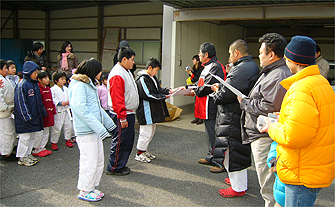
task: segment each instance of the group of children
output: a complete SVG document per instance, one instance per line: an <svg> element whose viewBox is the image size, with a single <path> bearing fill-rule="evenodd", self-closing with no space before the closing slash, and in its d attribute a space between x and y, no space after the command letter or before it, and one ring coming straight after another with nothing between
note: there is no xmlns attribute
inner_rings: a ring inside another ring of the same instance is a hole
<svg viewBox="0 0 335 207"><path fill-rule="evenodd" d="M64 128L64 137L66 140L66 146L70 148L73 147L71 137L74 136L72 127L69 103L68 90L66 86L66 74L61 72L55 72L53 75L54 86L49 88L49 75L46 71L40 70L40 68L34 61L26 61L23 66L23 77L22 81L16 74L15 63L12 61L5 61L1 59L0 79L4 82L4 87L0 89L0 101L1 105L0 112L0 117L1 123L5 125L3 134L0 140L0 151L2 160L13 161L18 161L19 165L31 166L36 164L39 160L34 156L42 157L52 154L45 147L48 142L50 133L50 140L52 144L51 149L58 150L58 143L62 128ZM12 152L17 133L19 138L16 155Z"/></svg>
<svg viewBox="0 0 335 207"><path fill-rule="evenodd" d="M156 127L156 123L165 121L165 117L170 116L164 100L170 97L171 90L167 88L161 88L156 77L157 72L161 67L160 63L156 58L152 58L147 62L145 70L139 72L136 81L129 71L134 63L135 52L128 47L120 49L119 62L114 66L109 75L105 73L101 74L102 68L100 62L94 59L87 59L80 63L72 78L73 82L69 85L69 89L65 86L67 82L67 75L63 72L55 72L53 76L54 86L49 88L49 74L45 71L41 71L39 66L34 61L26 61L23 66L23 79L19 82L17 78L7 78L9 65L1 59L0 81L3 85L0 89L0 121L7 126L1 138L0 151L2 158L13 161L18 160L18 165L33 166L39 161L35 156L44 157L52 153L45 148L50 136L51 150L58 150L58 143L61 131L63 128L67 147L73 147L71 137L76 133L78 147L80 151L80 166L78 184L79 193L78 198L89 201L98 201L105 195L97 189L103 170L103 156L102 141L92 145L92 140L101 140L112 135L111 153L107 170L109 174L118 175L124 175L129 174L130 170L126 165L133 146L135 133L135 113L140 125L139 137L137 147L138 151L134 159L138 161L148 163L156 157L147 151L148 146L153 137ZM12 153L16 132L19 137L16 155ZM99 78L102 85L97 85ZM73 116L74 127L71 125Z"/></svg>

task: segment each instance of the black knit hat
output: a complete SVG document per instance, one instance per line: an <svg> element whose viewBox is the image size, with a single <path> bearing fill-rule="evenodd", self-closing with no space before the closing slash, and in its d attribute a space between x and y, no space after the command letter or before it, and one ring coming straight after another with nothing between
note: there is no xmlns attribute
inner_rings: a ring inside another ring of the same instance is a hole
<svg viewBox="0 0 335 207"><path fill-rule="evenodd" d="M316 42L312 39L308 37L304 36L296 36L292 37L291 41L287 46L284 53L285 57L286 58L290 60L290 61L300 65L311 65L315 64L315 62Z"/></svg>

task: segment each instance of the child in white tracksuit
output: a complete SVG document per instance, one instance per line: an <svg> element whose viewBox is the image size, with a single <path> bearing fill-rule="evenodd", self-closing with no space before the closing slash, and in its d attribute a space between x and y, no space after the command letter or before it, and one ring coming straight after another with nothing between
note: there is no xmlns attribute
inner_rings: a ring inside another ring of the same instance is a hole
<svg viewBox="0 0 335 207"><path fill-rule="evenodd" d="M104 195L101 191L97 189L103 172L104 164L104 152L102 140L106 138L116 127L113 121L101 106L100 103L98 93L94 83L98 79L100 78L102 67L101 63L98 60L91 58L80 63L75 73L69 86L70 103L72 107L74 125L75 133L77 137L76 141L80 152L79 171L78 185L77 187L80 192L77 198L88 201L99 201Z"/></svg>
<svg viewBox="0 0 335 207"><path fill-rule="evenodd" d="M2 127L2 131L0 134L0 148L1 160L13 161L17 160L14 153L12 154L14 139L15 141L15 127L13 118L11 116L14 111L14 88L10 81L6 77L8 73L7 65L5 61L1 59L0 61L1 65L0 72L0 78L4 83L2 88L0 88L0 119L1 125L7 127Z"/></svg>
<svg viewBox="0 0 335 207"><path fill-rule="evenodd" d="M58 150L58 143L62 127L64 127L64 137L66 141L66 146L70 148L74 146L71 141L72 129L70 110L69 102L68 89L65 85L66 81L66 74L63 72L55 72L53 75L53 80L55 84L51 89L53 101L56 107L57 112L54 117L55 124L51 129L51 133L50 140L52 144L51 149L54 150Z"/></svg>

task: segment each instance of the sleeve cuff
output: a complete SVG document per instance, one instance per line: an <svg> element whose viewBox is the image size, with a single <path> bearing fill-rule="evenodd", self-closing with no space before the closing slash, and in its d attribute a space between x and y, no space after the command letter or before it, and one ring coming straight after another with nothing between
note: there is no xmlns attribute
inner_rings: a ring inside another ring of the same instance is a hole
<svg viewBox="0 0 335 207"><path fill-rule="evenodd" d="M113 125L109 128L107 129L110 134L116 127L115 123L114 125Z"/></svg>
<svg viewBox="0 0 335 207"><path fill-rule="evenodd" d="M106 131L101 135L100 136L101 140L103 140L111 135Z"/></svg>

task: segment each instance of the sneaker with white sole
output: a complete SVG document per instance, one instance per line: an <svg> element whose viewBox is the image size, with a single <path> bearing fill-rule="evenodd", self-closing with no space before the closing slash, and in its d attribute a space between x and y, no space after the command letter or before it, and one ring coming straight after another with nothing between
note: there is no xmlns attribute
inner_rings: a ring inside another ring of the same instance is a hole
<svg viewBox="0 0 335 207"><path fill-rule="evenodd" d="M35 162L35 164L39 162L39 159L30 154L29 156L28 154L28 159L29 159L34 162Z"/></svg>
<svg viewBox="0 0 335 207"><path fill-rule="evenodd" d="M137 161L148 163L152 162L151 161L146 155L145 153L142 153L139 155L136 154L135 159Z"/></svg>
<svg viewBox="0 0 335 207"><path fill-rule="evenodd" d="M97 194L93 191L80 191L79 196L78 194L78 198L82 200L94 202L96 201L100 201L101 199L100 195Z"/></svg>
<svg viewBox="0 0 335 207"><path fill-rule="evenodd" d="M156 158L157 157L147 151L145 152L144 152L146 156L150 159L151 159L151 160Z"/></svg>
<svg viewBox="0 0 335 207"><path fill-rule="evenodd" d="M104 193L103 193L99 190L96 188L92 191L101 197L102 199L104 197Z"/></svg>
<svg viewBox="0 0 335 207"><path fill-rule="evenodd" d="M18 164L20 165L31 166L35 165L36 163L28 158L29 157L22 157L24 158L19 158Z"/></svg>

